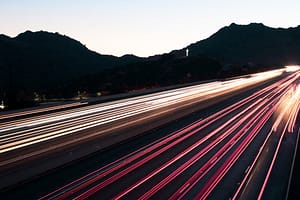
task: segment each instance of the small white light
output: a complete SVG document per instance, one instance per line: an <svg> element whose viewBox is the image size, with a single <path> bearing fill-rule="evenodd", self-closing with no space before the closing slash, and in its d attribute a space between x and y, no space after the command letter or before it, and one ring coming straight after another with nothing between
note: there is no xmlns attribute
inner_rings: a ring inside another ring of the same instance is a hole
<svg viewBox="0 0 300 200"><path fill-rule="evenodd" d="M296 71L300 69L300 66L296 65L292 65L290 66L285 66L286 70L286 72L292 72Z"/></svg>

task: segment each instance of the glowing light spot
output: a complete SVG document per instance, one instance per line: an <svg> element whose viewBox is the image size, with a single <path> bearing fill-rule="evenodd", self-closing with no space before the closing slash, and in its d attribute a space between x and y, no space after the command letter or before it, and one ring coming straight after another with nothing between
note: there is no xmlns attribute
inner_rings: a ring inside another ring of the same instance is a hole
<svg viewBox="0 0 300 200"><path fill-rule="evenodd" d="M287 123L288 127L288 132L292 133L294 130L296 122L297 117L300 110L300 86L299 84L297 85L295 84L291 86L291 87L281 99L278 104L277 115L276 121L273 125L272 130L276 132L280 123Z"/></svg>
<svg viewBox="0 0 300 200"><path fill-rule="evenodd" d="M300 68L300 66L296 65L292 65L290 66L285 66L286 70L286 72L291 72L298 71Z"/></svg>

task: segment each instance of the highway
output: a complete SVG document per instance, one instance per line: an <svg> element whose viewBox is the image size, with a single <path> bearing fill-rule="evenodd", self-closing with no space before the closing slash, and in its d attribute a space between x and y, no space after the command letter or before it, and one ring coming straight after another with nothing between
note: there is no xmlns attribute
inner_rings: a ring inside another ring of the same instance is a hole
<svg viewBox="0 0 300 200"><path fill-rule="evenodd" d="M283 163L292 163L294 149L290 148L286 157L285 148L294 146L299 128L300 92L300 71L296 68L287 68L224 81L218 81L156 93L128 99L60 111L48 114L43 114L0 123L0 154L1 158L0 167L31 157L58 147L103 134L108 130L122 127L134 122L139 123L151 117L173 112L182 107L191 106L196 102L209 101L244 88L276 78L273 82L219 110L214 110L201 118L196 119L183 127L169 132L165 132L163 136L156 139L83 176L71 181L67 184L41 196L40 199L84 199L88 198L101 199L227 199L253 199L270 198L274 194L270 192L271 184L282 182L281 195L286 195L286 189L289 179L291 164L287 164L280 167L286 171L284 175L286 182L279 181L276 177L276 170ZM40 149L35 146L54 140L60 141L49 146L45 145ZM25 153L21 156L13 156L15 152L19 152L24 149ZM289 145L284 144L287 140Z"/></svg>
<svg viewBox="0 0 300 200"><path fill-rule="evenodd" d="M85 130L107 124L141 114L147 113L171 106L179 107L182 105L186 106L191 101L201 101L227 93L268 79L272 78L281 74L283 70L276 70L272 71L253 75L249 78L240 78L223 82L219 81L162 92L123 100L90 106L86 106L82 108L68 110L51 114L42 115L4 122L0 124L0 154L15 150L24 147L60 137L73 134ZM4 115L1 117L7 119Z"/></svg>

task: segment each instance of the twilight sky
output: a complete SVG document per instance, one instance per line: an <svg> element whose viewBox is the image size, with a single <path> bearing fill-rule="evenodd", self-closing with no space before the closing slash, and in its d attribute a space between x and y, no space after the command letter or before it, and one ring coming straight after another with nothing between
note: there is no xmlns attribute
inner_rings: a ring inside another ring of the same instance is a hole
<svg viewBox="0 0 300 200"><path fill-rule="evenodd" d="M64 34L82 42L89 48L102 54L111 54L119 56L126 54L134 54L140 56L148 56L156 54L165 53L175 49L183 48L189 44L206 38L224 26L230 25L233 22L240 24L248 24L251 22L257 22L274 27L294 27L300 25L300 0L202 0L0 0L0 33L13 37L22 32L28 30L37 31L42 30Z"/></svg>

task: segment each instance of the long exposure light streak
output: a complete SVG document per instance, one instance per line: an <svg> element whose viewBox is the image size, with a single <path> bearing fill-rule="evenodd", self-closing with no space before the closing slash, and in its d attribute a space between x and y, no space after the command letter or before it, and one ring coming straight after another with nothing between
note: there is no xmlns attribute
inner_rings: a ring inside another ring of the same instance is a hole
<svg viewBox="0 0 300 200"><path fill-rule="evenodd" d="M205 98L221 95L234 89L246 87L272 78L278 76L283 73L285 69L275 70L251 75L251 78L240 78L223 82L217 81L189 87L176 89L166 92L161 92L156 94L146 95L143 97L132 98L127 101L108 104L89 107L88 105L85 110L81 108L68 113L64 112L60 116L58 112L56 115L42 116L39 118L32 120L11 122L8 126L0 126L0 132L1 136L0 141L0 153L2 153L31 145L52 139L106 124L119 120L172 105L181 103L202 97ZM64 121L68 121L68 125L66 122L60 129L59 125ZM91 116L97 114L98 117L88 120ZM109 112L109 114L104 115L105 112ZM52 127L50 131L46 131L51 127ZM18 140L15 139L17 134Z"/></svg>
<svg viewBox="0 0 300 200"><path fill-rule="evenodd" d="M143 115L143 117L150 113L183 107L191 103L220 97L250 86L254 86L258 89L239 99L232 98L228 106L219 108L210 112L207 116L202 116L177 130L163 133L163 136L105 165L97 167L97 169L58 188L54 191L44 195L39 199L86 199L91 197L109 199L209 199L217 196L218 188L225 179L227 186L232 183L232 189L226 198L240 199L241 194L249 185L250 179L255 171L255 167L266 160L266 169L262 176L262 181L256 185L258 192L255 196L260 199L264 195L280 152L282 142L287 135L294 136L299 128L300 96L300 72L298 66L288 66L285 68L251 75L223 81L218 81L141 96L118 101L77 108L59 112L32 117L32 120L26 118L0 124L0 154L9 152L56 138L75 135L90 129L108 126L115 122ZM235 173L235 169L241 169L242 173ZM233 182L232 175L239 184ZM263 84L256 87L257 83L269 83ZM264 159L265 154L270 159Z"/></svg>

